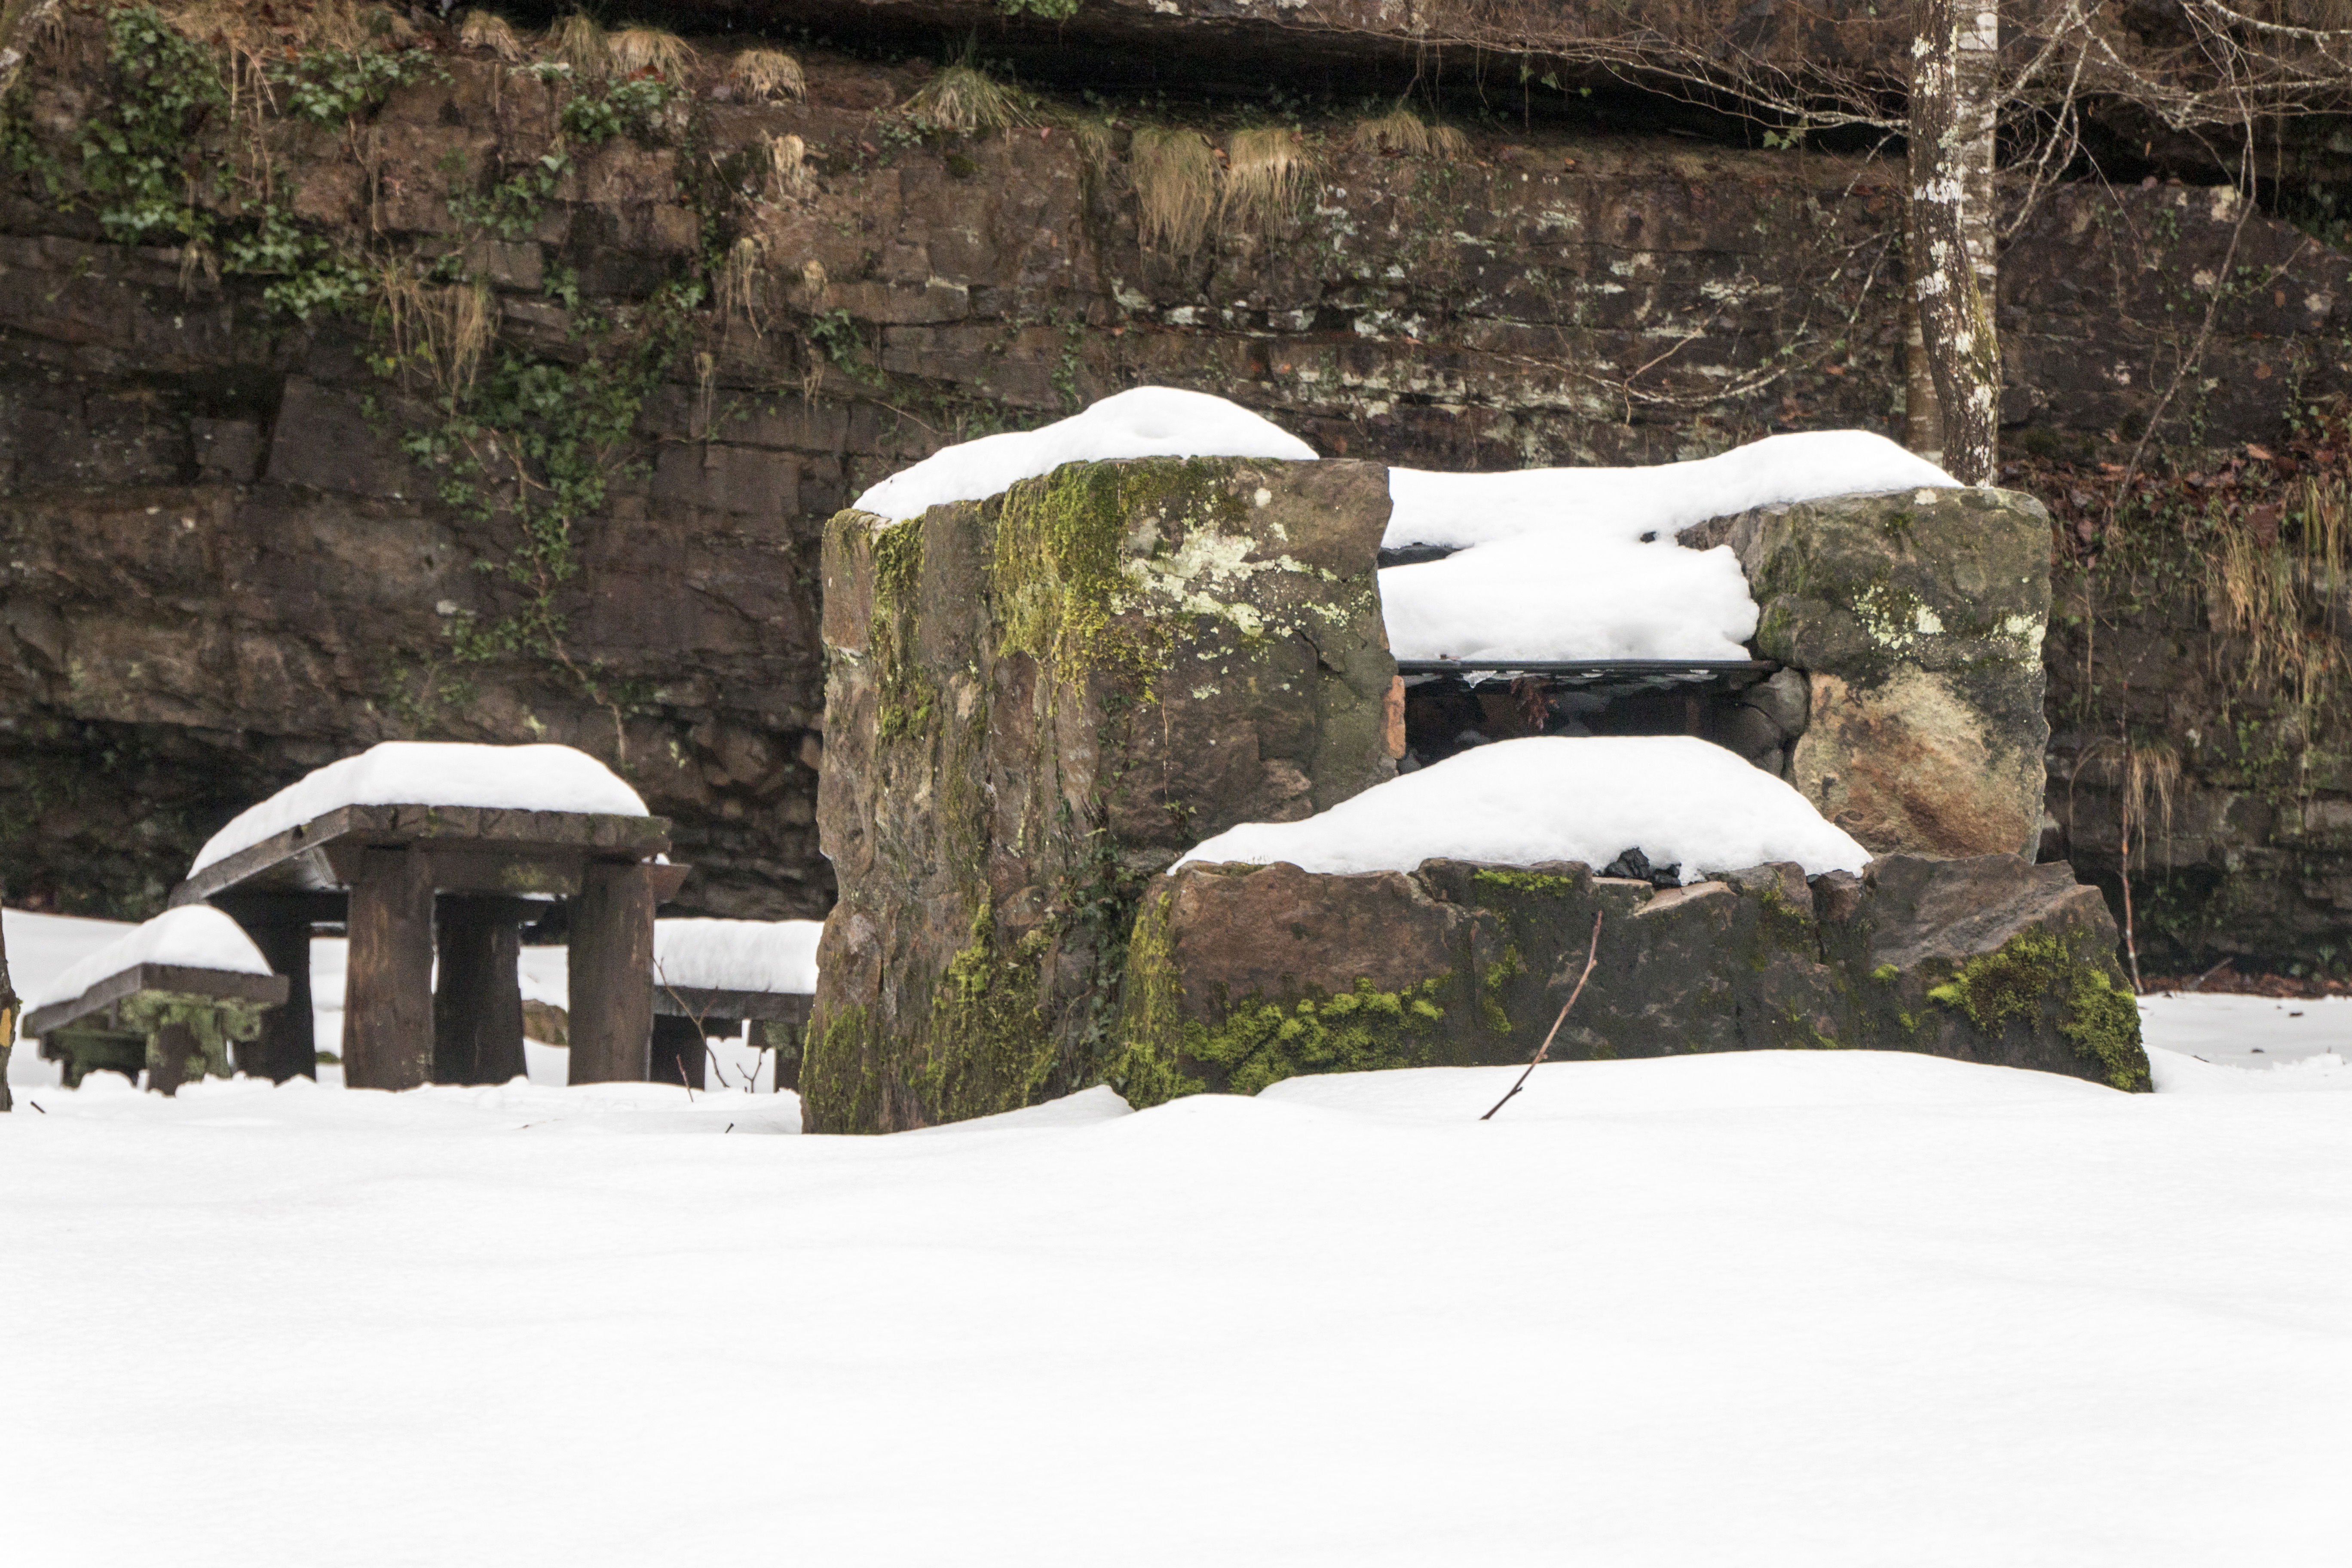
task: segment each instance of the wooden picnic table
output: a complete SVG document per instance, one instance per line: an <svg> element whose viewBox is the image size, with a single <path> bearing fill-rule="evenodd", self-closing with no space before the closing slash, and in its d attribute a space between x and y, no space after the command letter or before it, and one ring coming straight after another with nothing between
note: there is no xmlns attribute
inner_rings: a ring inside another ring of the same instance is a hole
<svg viewBox="0 0 2352 1568"><path fill-rule="evenodd" d="M176 1018L147 1026L125 1006L143 996L219 1005L205 1012L219 1023L219 1013L245 1007L249 1028L251 1009L281 1009L290 989L283 974L257 974L176 964L133 963L89 986L79 994L32 1010L24 1019L24 1034L41 1042L41 1058L60 1063L65 1087L74 1088L89 1070L116 1070L135 1081L142 1068L151 1072L150 1088L169 1096L207 1056L192 1024ZM226 1070L226 1062L212 1062L213 1070Z"/></svg>
<svg viewBox="0 0 2352 1568"><path fill-rule="evenodd" d="M651 1062L654 908L678 889L688 868L656 862L670 847L670 823L656 816L412 805L343 805L206 866L173 889L173 906L207 900L236 919L293 991L241 1068L277 1079L316 1072L309 979L311 927L341 921L350 934L342 1050L347 1086L404 1089L427 1082L500 1083L524 1071L519 960L520 928L562 899L569 916L570 1082L646 1080Z"/></svg>

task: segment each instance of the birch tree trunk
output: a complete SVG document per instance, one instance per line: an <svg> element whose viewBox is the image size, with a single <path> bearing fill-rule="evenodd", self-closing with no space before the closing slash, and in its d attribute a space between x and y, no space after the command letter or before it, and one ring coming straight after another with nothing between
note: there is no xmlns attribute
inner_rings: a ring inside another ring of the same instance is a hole
<svg viewBox="0 0 2352 1568"><path fill-rule="evenodd" d="M1948 470L1966 483L1987 483L1993 476L1997 456L2000 356L1991 308L1997 287L1992 180L1999 14L1986 0L1917 0L1907 140L1911 192L1908 257L1916 313L1917 350L1906 353L1906 437L1916 449L1931 450ZM1932 412L1923 405L1932 384Z"/></svg>

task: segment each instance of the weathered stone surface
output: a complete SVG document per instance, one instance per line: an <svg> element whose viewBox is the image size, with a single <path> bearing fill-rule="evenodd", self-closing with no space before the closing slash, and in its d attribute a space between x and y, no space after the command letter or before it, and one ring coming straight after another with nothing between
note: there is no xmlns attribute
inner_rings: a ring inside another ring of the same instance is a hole
<svg viewBox="0 0 2352 1568"><path fill-rule="evenodd" d="M1385 720L1395 669L1381 626L1372 562L1389 509L1385 470L1364 463L1150 459L1069 466L985 502L951 504L897 523L850 510L826 531L824 635L830 658L819 826L841 892L826 930L801 1089L811 1131L887 1131L1011 1109L1100 1076L1136 888L1203 836L1244 821L1297 819L1392 775Z"/></svg>
<svg viewBox="0 0 2352 1568"><path fill-rule="evenodd" d="M1760 610L1757 651L1809 674L1811 715L1789 753L1787 777L1830 818L1874 851L1952 856L2032 853L2038 838L2043 788L2042 644L2050 609L2049 518L2039 501L2009 490L1923 489L1764 508L1685 531L1685 540L1727 542L1740 556Z"/></svg>
<svg viewBox="0 0 2352 1568"><path fill-rule="evenodd" d="M1643 1057L1757 1048L1895 1048L2060 1073L2132 1090L2149 1087L2135 1004L2114 962L2115 931L2095 889L2011 855L1950 859L1884 856L1860 879L1837 872L1808 882L1796 865L1764 866L1663 891L1568 864L1509 869L1432 860L1412 874L1317 875L1288 866L1189 866L1146 891L1130 946L1114 1084L1140 1104L1207 1089L1249 1093L1295 1073L1523 1061L1545 1037L1581 968L1599 918L1598 967L1552 1047L1561 1059Z"/></svg>

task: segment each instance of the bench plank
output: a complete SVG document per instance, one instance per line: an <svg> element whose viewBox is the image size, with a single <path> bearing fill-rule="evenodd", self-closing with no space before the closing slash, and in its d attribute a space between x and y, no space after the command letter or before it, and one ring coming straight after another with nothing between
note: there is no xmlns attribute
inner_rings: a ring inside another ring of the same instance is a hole
<svg viewBox="0 0 2352 1568"><path fill-rule="evenodd" d="M286 1002L290 984L283 974L258 975L184 966L139 963L99 982L75 998L47 1005L25 1018L24 1034L35 1037L100 1011L143 991L163 991L227 1000L244 1000L276 1005Z"/></svg>

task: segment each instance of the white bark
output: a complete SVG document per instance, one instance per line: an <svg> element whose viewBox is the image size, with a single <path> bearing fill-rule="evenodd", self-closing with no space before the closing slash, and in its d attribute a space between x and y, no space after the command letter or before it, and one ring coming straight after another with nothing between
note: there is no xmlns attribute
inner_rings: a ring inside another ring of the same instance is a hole
<svg viewBox="0 0 2352 1568"><path fill-rule="evenodd" d="M1910 219L1908 252L1918 348L1906 353L1906 438L1967 483L1984 483L1992 477L1997 453L2000 361L1992 310L1998 282L1992 174L1997 108L1999 14L1982 0L1917 0L1909 125Z"/></svg>

